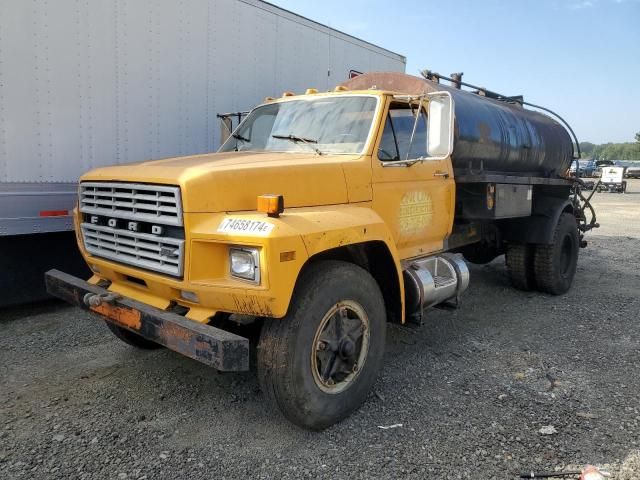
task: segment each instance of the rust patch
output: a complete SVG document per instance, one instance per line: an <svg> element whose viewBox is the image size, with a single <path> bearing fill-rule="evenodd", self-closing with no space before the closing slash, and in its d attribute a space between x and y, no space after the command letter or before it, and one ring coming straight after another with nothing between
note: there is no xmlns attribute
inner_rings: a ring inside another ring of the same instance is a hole
<svg viewBox="0 0 640 480"><path fill-rule="evenodd" d="M163 322L159 327L160 332L162 332L162 336L169 340L176 340L189 344L191 337L191 333L186 329L168 322Z"/></svg>
<svg viewBox="0 0 640 480"><path fill-rule="evenodd" d="M209 342L199 339L195 340L194 348L195 354L197 358L206 360L208 362L214 362L214 350L213 346Z"/></svg>
<svg viewBox="0 0 640 480"><path fill-rule="evenodd" d="M103 303L101 305L90 307L91 311L98 313L106 317L123 326L136 330L140 330L141 326L141 313L136 310L124 307L109 305L111 304Z"/></svg>
<svg viewBox="0 0 640 480"><path fill-rule="evenodd" d="M268 302L259 297L251 295L244 296L232 295L236 308L240 313L259 316L272 316L272 311Z"/></svg>

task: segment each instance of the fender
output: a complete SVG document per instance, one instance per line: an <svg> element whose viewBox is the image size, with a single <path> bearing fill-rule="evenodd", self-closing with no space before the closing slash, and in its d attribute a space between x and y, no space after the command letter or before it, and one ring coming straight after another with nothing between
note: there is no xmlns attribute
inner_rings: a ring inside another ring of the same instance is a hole
<svg viewBox="0 0 640 480"><path fill-rule="evenodd" d="M498 223L504 240L511 242L518 243L552 244L553 239L553 233L561 214L565 211L569 211L573 212L573 206L568 198L562 198L550 196L539 196L535 202L532 215L528 217L506 220Z"/></svg>
<svg viewBox="0 0 640 480"><path fill-rule="evenodd" d="M287 210L287 224L299 233L305 246L310 261L314 256L333 249L371 242L382 242L388 250L393 260L395 268L395 275L399 290L402 316L404 313L404 283L400 258L390 231L382 218L372 209L364 204L355 205L351 204Z"/></svg>
<svg viewBox="0 0 640 480"><path fill-rule="evenodd" d="M270 218L261 213L249 212L210 214L189 214L185 216L191 236L191 253L187 267L192 283L203 283L213 288L223 286L228 293L237 293L233 287L243 287L245 296L251 295L255 299L254 303L267 306L268 316L280 318L286 314L299 275L304 267L314 256L333 249L370 242L377 242L385 245L393 261L401 304L404 297L404 287L400 259L391 234L381 217L365 203L356 205L348 204L308 207L288 208L277 218ZM253 286L226 279L210 272L212 265L225 264L227 244L264 247L263 255L265 283L261 286ZM220 225L227 218L268 222L273 228L262 236L250 235L237 232L219 232ZM222 311L236 311L227 304L221 304L224 297L217 288L212 294ZM294 253L290 260L280 256L285 253ZM200 261L191 261L195 257ZM203 291L200 297L205 298Z"/></svg>

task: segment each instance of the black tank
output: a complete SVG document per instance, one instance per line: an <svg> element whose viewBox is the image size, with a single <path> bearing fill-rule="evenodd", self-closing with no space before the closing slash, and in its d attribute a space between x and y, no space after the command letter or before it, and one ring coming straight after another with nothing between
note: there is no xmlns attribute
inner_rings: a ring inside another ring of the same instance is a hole
<svg viewBox="0 0 640 480"><path fill-rule="evenodd" d="M493 173L547 177L563 176L569 168L573 157L573 145L568 132L562 125L546 115L526 109L519 105L493 99L406 74L387 72L374 72L356 77L342 84L350 89L366 89L372 86L413 95L444 90L451 92L455 106L454 148L452 158L454 168L458 174L489 174Z"/></svg>
<svg viewBox="0 0 640 480"><path fill-rule="evenodd" d="M569 168L573 157L573 146L569 134L563 126L546 115L501 101L483 97L473 93L433 84L433 91L445 89L450 91L454 100L455 110L454 150L452 156L454 168L458 171L476 172L481 170L485 173L494 172L524 174L548 177L564 175Z"/></svg>

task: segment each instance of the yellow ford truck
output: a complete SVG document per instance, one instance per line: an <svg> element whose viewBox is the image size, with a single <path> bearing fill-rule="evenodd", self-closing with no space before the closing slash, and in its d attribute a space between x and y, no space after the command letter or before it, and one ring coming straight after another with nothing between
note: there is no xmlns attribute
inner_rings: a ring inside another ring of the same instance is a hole
<svg viewBox="0 0 640 480"><path fill-rule="evenodd" d="M387 322L422 322L426 307L446 303L456 306L470 281L465 259L484 264L505 253L509 276L516 288L563 294L572 285L584 232L595 225L595 216L587 223L579 181L566 176L575 150L567 130L549 117L525 108L522 97L506 97L484 90L464 91L458 81L447 87L432 73L424 79L396 73L366 73L324 94L311 89L303 95L286 94L254 108L215 153L102 168L88 172L81 178L75 220L78 245L94 275L87 282L55 270L46 274L48 292L99 315L118 338L141 349L164 346L222 371L249 370L251 343L256 345L256 368L263 392L288 420L306 428L321 429L339 421L361 405L381 369ZM234 324L258 325L260 333L255 343L238 333Z"/></svg>

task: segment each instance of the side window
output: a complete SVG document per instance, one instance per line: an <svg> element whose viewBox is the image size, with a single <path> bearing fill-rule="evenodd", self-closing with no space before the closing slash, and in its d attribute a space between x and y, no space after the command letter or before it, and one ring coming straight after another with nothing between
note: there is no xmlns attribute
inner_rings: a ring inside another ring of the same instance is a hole
<svg viewBox="0 0 640 480"><path fill-rule="evenodd" d="M385 126L379 148L378 157L380 160L387 161L399 160L397 144L390 116L387 116Z"/></svg>
<svg viewBox="0 0 640 480"><path fill-rule="evenodd" d="M392 105L388 115L380 146L379 157L382 161L413 159L427 156L427 142L426 113L422 109L419 117L413 137L413 142L411 139L415 121L415 110L409 109L407 104L402 105Z"/></svg>
<svg viewBox="0 0 640 480"><path fill-rule="evenodd" d="M250 132L251 147L255 149L264 149L270 137L276 117L275 113L271 115L263 115L257 118L252 124Z"/></svg>

